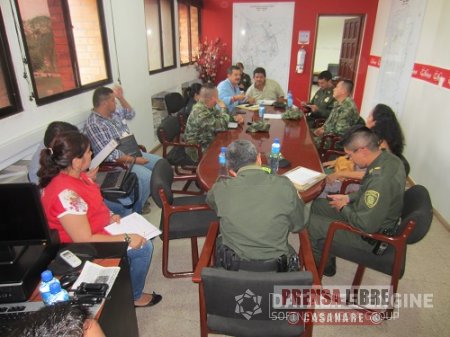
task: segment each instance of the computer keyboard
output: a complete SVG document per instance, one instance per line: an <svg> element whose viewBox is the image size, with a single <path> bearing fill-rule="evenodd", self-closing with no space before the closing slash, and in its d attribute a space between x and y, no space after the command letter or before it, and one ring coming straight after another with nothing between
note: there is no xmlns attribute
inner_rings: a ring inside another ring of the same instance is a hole
<svg viewBox="0 0 450 337"><path fill-rule="evenodd" d="M11 327L12 323L18 320L22 319L31 313L35 312L44 307L44 302L19 302L21 303L16 303L0 304L0 336L7 336L10 331L11 333Z"/></svg>

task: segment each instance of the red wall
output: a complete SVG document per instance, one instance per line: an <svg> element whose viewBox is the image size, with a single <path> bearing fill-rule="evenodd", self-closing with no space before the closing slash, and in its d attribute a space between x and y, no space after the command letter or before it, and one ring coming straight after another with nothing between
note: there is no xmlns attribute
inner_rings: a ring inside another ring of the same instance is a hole
<svg viewBox="0 0 450 337"><path fill-rule="evenodd" d="M358 74L356 79L354 97L356 103L360 108L362 99L369 58L378 3L378 0L363 1L359 0L295 0L295 6L291 60L289 80L289 86L295 97L304 100L308 100L312 71L312 64L317 27L318 15L323 14L329 15L340 14L365 14L365 28L362 43L361 54ZM258 0L203 0L204 7L202 13L202 38L212 39L219 37L226 45L225 49L228 56L232 57L232 19L233 3L246 2L269 2ZM309 30L311 43L305 47L307 53L304 71L301 75L295 73L297 54L299 47L297 43L299 30ZM226 68L231 64L226 64L220 69L217 77L218 81L226 77Z"/></svg>

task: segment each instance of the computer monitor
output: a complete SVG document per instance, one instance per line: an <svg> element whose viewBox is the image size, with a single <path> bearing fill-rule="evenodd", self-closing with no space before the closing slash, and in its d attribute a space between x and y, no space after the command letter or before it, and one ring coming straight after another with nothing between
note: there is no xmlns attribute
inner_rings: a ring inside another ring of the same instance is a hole
<svg viewBox="0 0 450 337"><path fill-rule="evenodd" d="M38 186L30 183L15 183L13 184L0 184L0 264L13 264L20 256L29 245L45 245L50 243L50 234L45 215L43 211L40 199L40 192Z"/></svg>

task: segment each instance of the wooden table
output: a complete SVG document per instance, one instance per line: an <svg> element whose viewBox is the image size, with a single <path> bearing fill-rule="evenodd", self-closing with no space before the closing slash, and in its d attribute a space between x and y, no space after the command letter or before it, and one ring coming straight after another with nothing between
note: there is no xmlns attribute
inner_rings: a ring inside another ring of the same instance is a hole
<svg viewBox="0 0 450 337"><path fill-rule="evenodd" d="M246 139L251 141L262 155L263 164L271 150L271 146L275 138L279 138L281 146L281 152L284 157L292 163L288 168L280 168L278 174L282 174L298 166L309 168L323 173L318 153L310 134L305 118L298 120L283 120L271 119L267 121L271 124L269 132L247 133L245 131L248 127L247 123L253 121L259 120L258 112L247 111L244 115L245 123L237 128L218 133L215 139L203 156L197 168L197 172L200 184L203 189L209 190L217 179L219 170L218 157L221 147L227 146L234 141L238 139ZM324 186L325 182L321 181L306 191L301 193L302 198L305 202L309 202L319 195ZM266 107L266 113L282 113L282 111L273 109L273 107Z"/></svg>

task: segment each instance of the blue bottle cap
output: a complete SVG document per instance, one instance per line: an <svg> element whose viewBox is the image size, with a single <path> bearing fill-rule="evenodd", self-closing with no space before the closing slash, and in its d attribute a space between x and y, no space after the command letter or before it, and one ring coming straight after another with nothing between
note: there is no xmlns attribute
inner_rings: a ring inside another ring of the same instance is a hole
<svg viewBox="0 0 450 337"><path fill-rule="evenodd" d="M274 138L274 143L279 143L279 138Z"/></svg>
<svg viewBox="0 0 450 337"><path fill-rule="evenodd" d="M221 153L225 153L227 149L227 147L221 147Z"/></svg>
<svg viewBox="0 0 450 337"><path fill-rule="evenodd" d="M50 284L50 293L52 294L56 294L61 291L61 286L59 282L54 282Z"/></svg>
<svg viewBox="0 0 450 337"><path fill-rule="evenodd" d="M49 270L45 270L45 271L41 273L41 277L42 281L47 282L49 282L53 277L53 275L51 271Z"/></svg>

